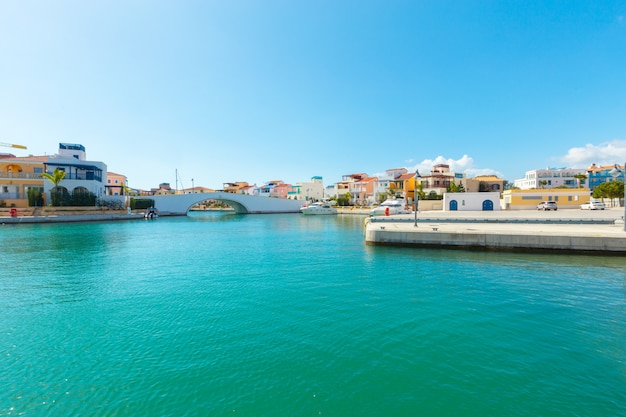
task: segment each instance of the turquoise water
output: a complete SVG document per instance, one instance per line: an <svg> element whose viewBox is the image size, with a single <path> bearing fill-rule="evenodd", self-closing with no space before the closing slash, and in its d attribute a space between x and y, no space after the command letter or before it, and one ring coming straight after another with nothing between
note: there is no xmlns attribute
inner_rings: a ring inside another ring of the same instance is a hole
<svg viewBox="0 0 626 417"><path fill-rule="evenodd" d="M365 246L361 216L239 215L224 213L194 213L188 217L128 222L0 226L1 259L0 296L0 415L51 416L596 416L626 416L626 263L622 257L525 254Z"/></svg>

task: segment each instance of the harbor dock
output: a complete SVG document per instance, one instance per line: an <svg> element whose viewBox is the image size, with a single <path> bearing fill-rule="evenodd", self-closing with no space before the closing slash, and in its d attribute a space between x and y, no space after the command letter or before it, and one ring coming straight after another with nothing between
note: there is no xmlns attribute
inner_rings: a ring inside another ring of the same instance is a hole
<svg viewBox="0 0 626 417"><path fill-rule="evenodd" d="M567 252L605 254L626 254L626 231L624 231L624 209L616 208L602 211L567 210L546 212L522 211L472 212L424 212L417 215L407 215L383 217L370 217L365 220L365 243L372 244L446 248L557 252Z"/></svg>

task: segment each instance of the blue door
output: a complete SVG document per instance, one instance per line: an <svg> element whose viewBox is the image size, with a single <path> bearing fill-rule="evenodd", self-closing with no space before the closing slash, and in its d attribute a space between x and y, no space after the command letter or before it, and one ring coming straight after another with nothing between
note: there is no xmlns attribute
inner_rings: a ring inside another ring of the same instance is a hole
<svg viewBox="0 0 626 417"><path fill-rule="evenodd" d="M458 209L458 202L455 200L451 200L450 203L450 208L449 206L450 211L457 211Z"/></svg>
<svg viewBox="0 0 626 417"><path fill-rule="evenodd" d="M482 209L484 211L493 211L493 201L489 200L485 200L484 202L483 200Z"/></svg>

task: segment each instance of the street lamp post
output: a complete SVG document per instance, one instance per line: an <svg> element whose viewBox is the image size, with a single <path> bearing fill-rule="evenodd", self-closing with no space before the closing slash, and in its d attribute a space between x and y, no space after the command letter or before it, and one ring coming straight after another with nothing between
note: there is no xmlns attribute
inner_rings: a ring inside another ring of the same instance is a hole
<svg viewBox="0 0 626 417"><path fill-rule="evenodd" d="M191 179L192 183L192 194L196 193L195 192L194 180L193 178Z"/></svg>
<svg viewBox="0 0 626 417"><path fill-rule="evenodd" d="M418 203L417 182L417 178L421 177L418 170L416 168L414 179L414 194L413 198L414 202L414 227L417 227L417 221Z"/></svg>
<svg viewBox="0 0 626 417"><path fill-rule="evenodd" d="M608 172L613 178L617 178L621 174L622 174L624 178L624 183L626 188L626 164L625 162L624 169L620 169L618 165L616 164L612 170ZM625 187L624 203L624 210L625 210L623 219L624 225L624 231L626 231L626 189ZM618 200L619 202L619 198L618 196Z"/></svg>

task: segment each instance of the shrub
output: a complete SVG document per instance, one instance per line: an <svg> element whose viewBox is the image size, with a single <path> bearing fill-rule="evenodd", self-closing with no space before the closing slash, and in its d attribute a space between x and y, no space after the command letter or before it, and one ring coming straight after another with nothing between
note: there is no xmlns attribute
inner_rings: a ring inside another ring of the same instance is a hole
<svg viewBox="0 0 626 417"><path fill-rule="evenodd" d="M154 207L154 200L152 199L143 198L141 199L131 198L130 201L130 205L131 209L146 209L152 207Z"/></svg>
<svg viewBox="0 0 626 417"><path fill-rule="evenodd" d="M42 207L44 203L43 193L42 192L40 188L29 188L27 192L28 204L31 207Z"/></svg>

